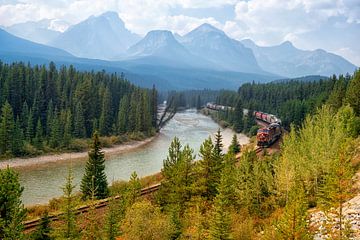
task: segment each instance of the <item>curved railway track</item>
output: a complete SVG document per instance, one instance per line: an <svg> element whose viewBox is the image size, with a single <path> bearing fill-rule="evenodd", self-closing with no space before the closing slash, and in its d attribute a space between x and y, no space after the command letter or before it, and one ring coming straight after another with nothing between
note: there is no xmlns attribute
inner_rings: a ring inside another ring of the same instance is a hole
<svg viewBox="0 0 360 240"><path fill-rule="evenodd" d="M41 220L41 218L38 218L30 220L24 222L24 230L28 232L32 231L35 228L40 224ZM161 184L156 184L149 187L141 189L141 191L140 195L143 196L150 194L159 190ZM99 209L104 208L108 205L111 199L112 198L105 198L107 199L100 200L95 203L95 209ZM77 215L88 212L91 206L92 205L83 205L85 206L81 206L76 209L76 215ZM61 216L64 213L57 213L59 214L54 214L49 216L50 221L53 222L59 221ZM118 195L113 198L118 199L122 196Z"/></svg>

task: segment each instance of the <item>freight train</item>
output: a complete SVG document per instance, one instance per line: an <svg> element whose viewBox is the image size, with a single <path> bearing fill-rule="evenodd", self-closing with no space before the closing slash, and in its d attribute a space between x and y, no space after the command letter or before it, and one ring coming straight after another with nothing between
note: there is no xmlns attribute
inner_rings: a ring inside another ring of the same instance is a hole
<svg viewBox="0 0 360 240"><path fill-rule="evenodd" d="M255 118L259 120L263 121L269 124L267 127L260 128L257 132L257 145L261 147L268 147L271 145L280 138L282 134L281 125L281 120L274 115L261 112L255 110L254 114Z"/></svg>
<svg viewBox="0 0 360 240"><path fill-rule="evenodd" d="M223 111L234 110L234 108L233 107L221 105L213 103L207 103L206 106L209 110L210 109L218 111Z"/></svg>
<svg viewBox="0 0 360 240"><path fill-rule="evenodd" d="M254 111L254 113L253 113L256 119L263 121L270 124L272 123L276 123L280 125L281 125L281 120L274 115L266 113L265 113L258 111Z"/></svg>

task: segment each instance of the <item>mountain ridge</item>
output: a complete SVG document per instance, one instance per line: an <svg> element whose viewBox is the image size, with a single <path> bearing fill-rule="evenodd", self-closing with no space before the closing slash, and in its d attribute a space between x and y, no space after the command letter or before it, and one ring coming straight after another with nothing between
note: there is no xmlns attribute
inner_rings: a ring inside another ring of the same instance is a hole
<svg viewBox="0 0 360 240"><path fill-rule="evenodd" d="M41 56L44 56L72 57L72 55L64 50L45 45L43 44L37 43L21 38L15 36L0 28L0 53L14 53L33 54Z"/></svg>
<svg viewBox="0 0 360 240"><path fill-rule="evenodd" d="M251 49L244 47L242 43L229 37L221 30L209 24L205 23L194 29L182 37L182 43L188 50L196 55L204 58L225 69L233 71L256 73L265 73L258 65Z"/></svg>
<svg viewBox="0 0 360 240"><path fill-rule="evenodd" d="M276 73L280 75L293 78L310 75L321 75L330 76L334 74L342 74L351 73L355 71L357 67L346 59L338 55L326 51L322 49L310 50L303 50L296 48L290 41L286 41L278 45L264 47L256 45L251 39L246 39L241 41L247 47L251 48L261 68L269 72Z"/></svg>
<svg viewBox="0 0 360 240"><path fill-rule="evenodd" d="M50 42L50 45L67 50L75 56L98 59L111 59L123 54L129 46L141 39L138 35L131 32L126 28L124 22L121 20L116 12L106 12L98 16L91 16L85 20L68 28L64 33L60 34L57 38Z"/></svg>

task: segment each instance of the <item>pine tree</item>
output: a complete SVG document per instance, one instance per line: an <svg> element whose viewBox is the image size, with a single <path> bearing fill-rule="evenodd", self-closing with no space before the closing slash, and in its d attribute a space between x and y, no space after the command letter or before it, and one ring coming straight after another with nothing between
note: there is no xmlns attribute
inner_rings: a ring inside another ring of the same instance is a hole
<svg viewBox="0 0 360 240"><path fill-rule="evenodd" d="M229 147L229 152L233 154L236 154L240 152L241 148L241 147L237 139L237 135L235 134L234 133L231 144Z"/></svg>
<svg viewBox="0 0 360 240"><path fill-rule="evenodd" d="M343 239L351 236L346 236L346 231L345 227L346 223L344 217L343 209L343 205L351 195L352 181L352 177L354 173L351 163L351 159L348 155L349 149L343 150L340 153L338 157L333 160L330 164L329 172L325 175L323 184L320 188L320 202L326 212L329 212L336 216L337 220L334 224L330 224L330 232L333 239ZM334 233L334 228L336 230Z"/></svg>
<svg viewBox="0 0 360 240"><path fill-rule="evenodd" d="M55 109L54 116L53 120L52 120L50 132L49 144L51 148L57 148L59 147L61 143L62 135L60 121L60 116L57 110L58 109Z"/></svg>
<svg viewBox="0 0 360 240"><path fill-rule="evenodd" d="M43 145L43 131L40 119L38 119L36 129L35 138L33 139L33 143L36 148L38 149L42 149Z"/></svg>
<svg viewBox="0 0 360 240"><path fill-rule="evenodd" d="M208 199L212 199L216 195L217 191L217 187L219 179L218 176L218 169L216 169L216 165L213 152L214 146L210 137L206 139L200 147L200 153L201 159L198 164L197 174L199 175L197 181L198 192L200 190L200 194Z"/></svg>
<svg viewBox="0 0 360 240"><path fill-rule="evenodd" d="M329 105L336 109L338 109L342 106L344 99L345 101L346 88L346 84L345 80L343 76L340 76L338 80L334 79L336 81L333 89L331 93L327 102Z"/></svg>
<svg viewBox="0 0 360 240"><path fill-rule="evenodd" d="M129 184L127 188L126 195L126 201L127 206L130 206L135 203L138 198L140 197L141 189L141 185L140 181L136 172L133 172L130 177Z"/></svg>
<svg viewBox="0 0 360 240"><path fill-rule="evenodd" d="M75 111L74 124L74 136L78 138L82 138L86 137L85 122L84 115L84 111L82 105L80 101L78 101L76 105Z"/></svg>
<svg viewBox="0 0 360 240"><path fill-rule="evenodd" d="M182 149L179 139L175 137L171 144L169 148L169 152L167 158L164 162L162 172L164 179L161 186L159 193L160 202L163 206L167 205L172 209L172 213L174 217L183 215L186 203L190 200L192 193L192 185L194 182L194 178L192 174L192 167L194 158L193 154L193 150L187 145Z"/></svg>
<svg viewBox="0 0 360 240"><path fill-rule="evenodd" d="M58 117L56 116L54 116L54 108L52 100L51 100L48 105L47 109L46 120L46 126L45 135L48 136L50 135L52 127L52 125L54 117Z"/></svg>
<svg viewBox="0 0 360 240"><path fill-rule="evenodd" d="M151 110L152 118L152 127L156 129L157 127L157 116L158 112L157 111L158 99L158 95L157 91L155 87L155 85L153 85L151 97L151 102L152 112Z"/></svg>
<svg viewBox="0 0 360 240"><path fill-rule="evenodd" d="M29 113L29 109L28 105L26 101L24 101L21 112L20 117L21 128L25 134L27 127L28 117Z"/></svg>
<svg viewBox="0 0 360 240"><path fill-rule="evenodd" d="M31 141L34 135L34 118L32 109L30 109L29 112L27 120L26 136L26 140L30 143L31 143Z"/></svg>
<svg viewBox="0 0 360 240"><path fill-rule="evenodd" d="M62 207L63 214L61 218L64 223L63 224L58 230L58 234L61 238L66 239L78 239L79 237L79 231L77 227L75 211L76 211L75 206L76 206L74 198L74 191L75 187L73 184L73 179L74 179L71 168L69 168L68 173L68 175L66 179L66 182L63 188L64 198L65 199L64 204Z"/></svg>
<svg viewBox="0 0 360 240"><path fill-rule="evenodd" d="M214 153L216 156L221 157L222 155L222 150L223 146L222 141L222 137L220 129L220 127L217 131L216 135L215 136Z"/></svg>
<svg viewBox="0 0 360 240"><path fill-rule="evenodd" d="M353 78L348 85L346 95L346 103L350 104L350 105L354 110L357 116L360 116L360 98L359 94L360 90L360 70L357 70L354 75Z"/></svg>
<svg viewBox="0 0 360 240"><path fill-rule="evenodd" d="M141 103L139 104L140 103L136 104L135 111L135 126L134 130L135 132L139 132L142 131L143 126L142 123L143 125L142 119L143 121L143 115L142 117L143 113L142 105ZM143 98L142 97L140 92L137 94L139 98Z"/></svg>
<svg viewBox="0 0 360 240"><path fill-rule="evenodd" d="M289 200L285 207L283 215L277 223L275 227L276 231L276 238L286 240L290 239L293 240L304 240L308 239L308 240L312 239L309 233L309 225L307 219L307 206L303 190L301 186L297 185L297 186L293 188L290 194Z"/></svg>
<svg viewBox="0 0 360 240"><path fill-rule="evenodd" d="M109 202L108 209L106 216L105 235L107 240L115 240L117 236L119 236L121 232L120 231L120 226L121 222L125 216L125 210L126 206L125 205L125 201L122 199L116 199L113 197L111 197Z"/></svg>
<svg viewBox="0 0 360 240"><path fill-rule="evenodd" d="M24 136L21 128L21 124L19 118L20 117L18 117L15 123L13 135L12 141L12 145L11 149L12 153L16 156L20 156L22 152L24 143Z"/></svg>
<svg viewBox="0 0 360 240"><path fill-rule="evenodd" d="M50 225L50 219L47 211L45 211L45 212L41 219L39 226L35 232L32 235L31 239L34 240L50 240L54 239L51 235L52 229Z"/></svg>
<svg viewBox="0 0 360 240"><path fill-rule="evenodd" d="M193 194L193 185L195 181L193 173L193 169L194 159L195 158L193 149L191 149L189 145L185 145L185 146L182 151L181 156L181 161L179 167L178 177L180 178L177 186L180 197L179 201L180 209L180 216L182 216L185 210L185 208L187 204L190 200Z"/></svg>
<svg viewBox="0 0 360 240"><path fill-rule="evenodd" d="M105 169L105 163L104 154L101 149L98 133L96 131L93 135L93 141L90 152L88 153L89 157L85 169L85 173L82 179L81 184L81 190L83 194L83 198L87 198L91 197L91 191L92 181L94 181L94 185L96 190L95 198L100 199L107 197L109 192L108 187L106 176L104 171Z"/></svg>
<svg viewBox="0 0 360 240"><path fill-rule="evenodd" d="M105 88L103 95L103 99L102 103L100 119L99 120L99 130L101 135L106 136L111 132L112 115L111 102L111 93L109 89L107 88Z"/></svg>
<svg viewBox="0 0 360 240"><path fill-rule="evenodd" d="M128 129L127 125L128 123L128 118L129 104L129 100L128 95L124 95L126 96L123 96L121 100L120 99L118 114L118 120L117 124L118 128L118 132L121 134L124 134Z"/></svg>
<svg viewBox="0 0 360 240"><path fill-rule="evenodd" d="M222 175L218 189L218 193L214 200L214 207L211 219L210 220L209 239L214 240L225 240L232 239L231 228L231 217L229 211L229 205L231 200L228 195L230 188L234 183L230 180L227 175L228 171L226 171Z"/></svg>
<svg viewBox="0 0 360 240"><path fill-rule="evenodd" d="M65 120L65 124L63 134L63 146L67 147L70 143L71 139L72 127L72 117L71 112L72 111L68 110L65 115L66 119Z"/></svg>
<svg viewBox="0 0 360 240"><path fill-rule="evenodd" d="M162 176L163 174L164 180L160 186L159 195L159 200L161 205L165 205L177 202L177 195L173 186L176 184L177 170L181 157L181 149L182 147L179 139L176 136L171 143L168 152L168 156L163 162L163 167L161 170Z"/></svg>
<svg viewBox="0 0 360 240"><path fill-rule="evenodd" d="M243 118L243 107L241 99L239 98L236 103L234 113L234 120L233 118L234 124L234 129L236 132L240 132L243 131L243 123L244 125Z"/></svg>
<svg viewBox="0 0 360 240"><path fill-rule="evenodd" d="M128 121L127 128L130 132L135 131L136 127L136 123L138 118L138 111L137 113L138 105L138 97L137 90L136 90L131 94L130 101L130 105L128 111Z"/></svg>
<svg viewBox="0 0 360 240"><path fill-rule="evenodd" d="M21 195L23 191L23 186L22 188L19 182L19 177L18 173L8 167L5 169L0 169L0 239L6 240L23 239L23 221L26 216L26 211L22 203L21 199Z"/></svg>
<svg viewBox="0 0 360 240"><path fill-rule="evenodd" d="M1 110L0 127L0 154L4 154L11 153L11 149L13 141L14 128L15 126L13 113L11 105L6 101Z"/></svg>
<svg viewBox="0 0 360 240"><path fill-rule="evenodd" d="M151 130L152 124L152 118L150 110L150 107L148 103L149 102L149 98L147 92L144 92L142 96L141 115L141 131L147 133Z"/></svg>

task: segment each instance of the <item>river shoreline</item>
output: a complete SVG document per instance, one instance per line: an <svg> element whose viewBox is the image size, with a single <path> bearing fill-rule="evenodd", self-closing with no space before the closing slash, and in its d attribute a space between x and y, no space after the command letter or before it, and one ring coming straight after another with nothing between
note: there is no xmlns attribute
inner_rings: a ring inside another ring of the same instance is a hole
<svg viewBox="0 0 360 240"><path fill-rule="evenodd" d="M58 162L60 161L63 162L83 159L88 157L88 150L83 152L73 152L54 154L38 156L39 157L23 158L14 158L0 161L0 169L4 169L8 166L12 168L20 168L31 167L42 164ZM157 134L149 138L139 141L132 141L116 145L112 147L101 149L104 151L106 159L110 156L137 149L144 146L144 145L148 144L157 138L159 134Z"/></svg>

